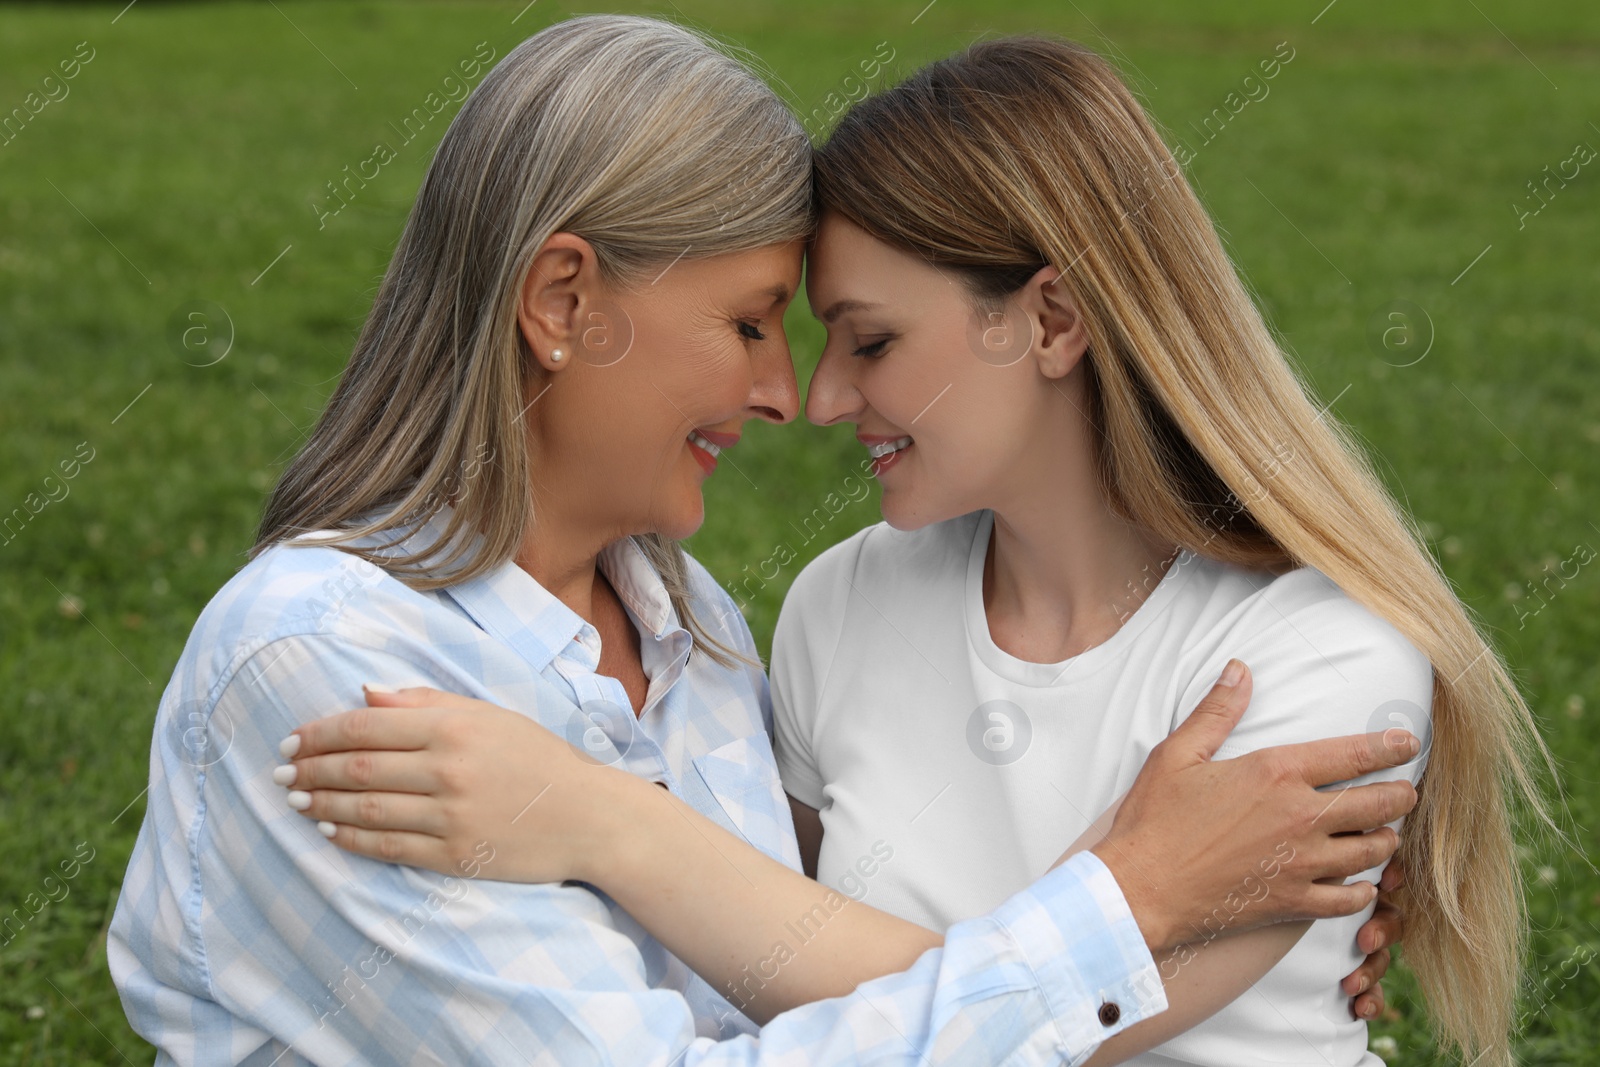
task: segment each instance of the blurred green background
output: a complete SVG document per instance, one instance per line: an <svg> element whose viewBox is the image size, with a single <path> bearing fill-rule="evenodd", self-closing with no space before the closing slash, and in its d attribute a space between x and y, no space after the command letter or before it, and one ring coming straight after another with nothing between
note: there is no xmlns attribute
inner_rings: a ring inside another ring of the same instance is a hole
<svg viewBox="0 0 1600 1067"><path fill-rule="evenodd" d="M104 934L142 813L151 725L159 696L198 610L244 559L266 490L330 394L453 103L322 228L327 185L368 156L483 41L502 57L518 40L579 9L555 3L280 3L0 6L0 516L23 514L0 535L0 1063L149 1063L153 1053L128 1029L105 965ZM1451 578L1509 658L1564 770L1563 790L1580 846L1594 852L1600 719L1600 566L1548 583L1565 560L1600 549L1600 315L1600 160L1584 162L1600 145L1600 7L1575 1L1423 0L1071 2L683 0L613 8L675 17L755 50L800 113L827 117L858 63L887 46L900 73L988 34L1042 29L1085 40L1115 60L1170 136L1195 154L1188 170L1272 324L1324 403L1368 442L1393 488L1421 520ZM1523 861L1536 924L1520 1048L1528 1064L1600 1063L1600 878L1585 857L1529 838ZM689 548L724 581L763 559L857 469L851 429L752 424L731 468L707 486L708 520ZM1391 1063L1440 1063L1403 969L1389 984L1391 1009L1373 1028L1375 1046ZM871 496L848 507L750 604L749 619L765 651L786 584L817 549L877 519ZM804 384L822 337L801 299L787 323ZM1243 82L1260 60L1293 51L1266 91ZM172 323L201 330L175 344Z"/></svg>

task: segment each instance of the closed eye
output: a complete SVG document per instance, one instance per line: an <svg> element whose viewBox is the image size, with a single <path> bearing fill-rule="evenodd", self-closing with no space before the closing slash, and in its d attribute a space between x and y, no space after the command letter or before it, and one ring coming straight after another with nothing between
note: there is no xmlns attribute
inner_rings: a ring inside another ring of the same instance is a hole
<svg viewBox="0 0 1600 1067"><path fill-rule="evenodd" d="M750 340L758 341L765 340L765 335L761 332L757 323L742 321L738 323L738 328L741 335Z"/></svg>
<svg viewBox="0 0 1600 1067"><path fill-rule="evenodd" d="M853 350L853 355L868 358L876 358L882 355L883 350L889 341L889 338L885 338L861 346Z"/></svg>

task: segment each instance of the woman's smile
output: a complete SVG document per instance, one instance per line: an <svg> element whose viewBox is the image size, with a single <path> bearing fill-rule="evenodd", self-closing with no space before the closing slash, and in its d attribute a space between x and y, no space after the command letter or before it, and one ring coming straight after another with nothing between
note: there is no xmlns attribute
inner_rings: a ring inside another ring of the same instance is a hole
<svg viewBox="0 0 1600 1067"><path fill-rule="evenodd" d="M738 442L740 434L722 433L697 428L691 431L687 438L690 453L708 476L716 470L718 457L723 449L731 447Z"/></svg>
<svg viewBox="0 0 1600 1067"><path fill-rule="evenodd" d="M896 436L874 435L857 433L857 439L866 446L872 461L872 472L875 477L881 477L887 471L897 464L900 458L914 443L913 438L909 436Z"/></svg>

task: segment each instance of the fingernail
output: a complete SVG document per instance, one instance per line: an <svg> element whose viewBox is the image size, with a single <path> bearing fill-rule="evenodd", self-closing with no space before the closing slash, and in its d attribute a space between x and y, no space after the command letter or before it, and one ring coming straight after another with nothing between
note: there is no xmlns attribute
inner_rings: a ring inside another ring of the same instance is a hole
<svg viewBox="0 0 1600 1067"><path fill-rule="evenodd" d="M275 784L286 787L293 784L297 775L297 767L292 764L287 764L276 768L272 771L272 778Z"/></svg>
<svg viewBox="0 0 1600 1067"><path fill-rule="evenodd" d="M1358 995L1367 991L1370 986L1370 980L1367 976L1363 975L1359 981Z"/></svg>
<svg viewBox="0 0 1600 1067"><path fill-rule="evenodd" d="M317 824L318 831L325 837L330 839L336 835L336 825L328 821L319 821Z"/></svg>
<svg viewBox="0 0 1600 1067"><path fill-rule="evenodd" d="M1218 684L1224 687L1235 687L1242 679L1244 671L1244 664L1236 659L1231 659L1226 666L1219 679Z"/></svg>
<svg viewBox="0 0 1600 1067"><path fill-rule="evenodd" d="M290 807L299 811L303 811L309 808L312 802L312 797L309 792L298 790L291 790L287 795L287 801Z"/></svg>
<svg viewBox="0 0 1600 1067"><path fill-rule="evenodd" d="M392 694L398 692L397 688L381 683L364 683L363 687L367 692Z"/></svg>
<svg viewBox="0 0 1600 1067"><path fill-rule="evenodd" d="M301 743L301 736L297 734L292 734L280 741L279 750L280 756L285 759L292 759L299 750Z"/></svg>
<svg viewBox="0 0 1600 1067"><path fill-rule="evenodd" d="M1362 1005L1362 1013L1363 1017L1368 1018L1375 1016L1376 1012L1376 1006L1370 1003Z"/></svg>

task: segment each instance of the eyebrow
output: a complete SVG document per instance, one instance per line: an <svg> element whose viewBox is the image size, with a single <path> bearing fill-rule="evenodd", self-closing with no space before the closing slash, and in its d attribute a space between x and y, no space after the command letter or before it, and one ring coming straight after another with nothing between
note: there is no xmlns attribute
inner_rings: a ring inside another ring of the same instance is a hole
<svg viewBox="0 0 1600 1067"><path fill-rule="evenodd" d="M819 319L829 325L840 315L848 312L875 309L882 306L881 304L851 299L843 299L835 302L822 312Z"/></svg>

